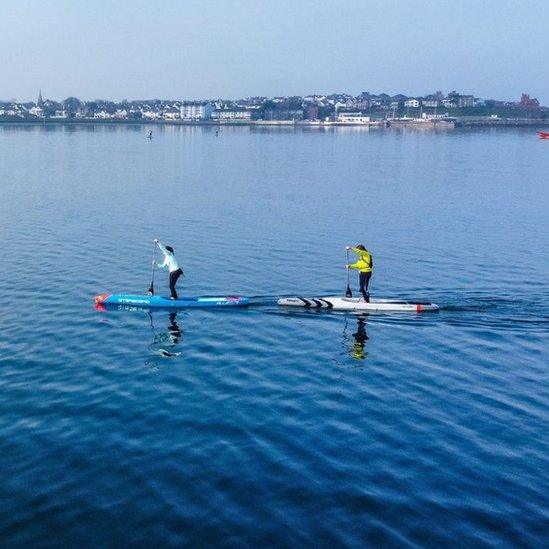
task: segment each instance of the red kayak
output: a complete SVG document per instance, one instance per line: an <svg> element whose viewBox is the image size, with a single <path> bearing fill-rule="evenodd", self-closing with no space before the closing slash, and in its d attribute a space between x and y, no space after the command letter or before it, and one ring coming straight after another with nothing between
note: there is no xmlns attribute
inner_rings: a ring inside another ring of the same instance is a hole
<svg viewBox="0 0 549 549"><path fill-rule="evenodd" d="M538 134L539 138L542 139L549 139L549 132L539 131Z"/></svg>

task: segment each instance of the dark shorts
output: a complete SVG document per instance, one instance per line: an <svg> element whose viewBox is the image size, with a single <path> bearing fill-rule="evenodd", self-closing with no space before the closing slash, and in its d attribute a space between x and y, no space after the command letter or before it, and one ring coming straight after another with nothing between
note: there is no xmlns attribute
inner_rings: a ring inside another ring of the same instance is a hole
<svg viewBox="0 0 549 549"><path fill-rule="evenodd" d="M182 272L181 268L169 273L169 284L171 295L172 298L177 299L177 293L175 287L176 283L178 279L181 276Z"/></svg>
<svg viewBox="0 0 549 549"><path fill-rule="evenodd" d="M360 272L359 275L360 291L365 301L369 302L369 295L368 286L373 272Z"/></svg>

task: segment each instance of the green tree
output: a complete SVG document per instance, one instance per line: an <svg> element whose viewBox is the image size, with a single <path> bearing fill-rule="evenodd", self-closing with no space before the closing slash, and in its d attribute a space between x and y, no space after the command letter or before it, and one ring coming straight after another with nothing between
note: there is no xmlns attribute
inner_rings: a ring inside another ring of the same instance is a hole
<svg viewBox="0 0 549 549"><path fill-rule="evenodd" d="M81 106L81 101L77 98L73 97L69 97L63 101L63 107L69 114L73 114L77 112Z"/></svg>
<svg viewBox="0 0 549 549"><path fill-rule="evenodd" d="M265 120L272 120L274 111L276 109L276 105L273 101L269 100L267 100L262 105L260 110L261 114L261 118Z"/></svg>

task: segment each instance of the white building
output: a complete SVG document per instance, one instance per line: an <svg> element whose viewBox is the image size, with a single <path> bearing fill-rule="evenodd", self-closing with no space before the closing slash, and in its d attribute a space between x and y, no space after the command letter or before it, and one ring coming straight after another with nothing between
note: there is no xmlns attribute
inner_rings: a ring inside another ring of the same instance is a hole
<svg viewBox="0 0 549 549"><path fill-rule="evenodd" d="M41 118L44 116L43 110L42 108L37 106L34 106L29 109L29 113L34 116Z"/></svg>
<svg viewBox="0 0 549 549"><path fill-rule="evenodd" d="M251 120L252 112L248 110L242 109L219 109L212 112L212 118L216 120Z"/></svg>
<svg viewBox="0 0 549 549"><path fill-rule="evenodd" d="M370 120L370 116L365 116L359 112L343 112L337 114L337 119L335 120L339 123L348 124L369 124Z"/></svg>
<svg viewBox="0 0 549 549"><path fill-rule="evenodd" d="M473 107L475 103L475 99L473 95L463 95L458 98L458 107L462 108L465 107Z"/></svg>
<svg viewBox="0 0 549 549"><path fill-rule="evenodd" d="M424 107L435 108L439 106L440 106L440 102L437 100L424 100L422 103Z"/></svg>
<svg viewBox="0 0 549 549"><path fill-rule="evenodd" d="M94 118L99 119L108 119L112 118L112 115L105 110L101 109L103 110L97 111L95 112L93 116Z"/></svg>
<svg viewBox="0 0 549 549"><path fill-rule="evenodd" d="M213 111L213 107L210 103L194 102L189 102L181 104L183 105L180 108L180 118L186 120L205 120L210 119Z"/></svg>
<svg viewBox="0 0 549 549"><path fill-rule="evenodd" d="M407 99L404 103L404 107L417 108L421 105L420 104L419 100L412 98L411 99Z"/></svg>
<svg viewBox="0 0 549 549"><path fill-rule="evenodd" d="M456 103L451 99L443 99L441 103L442 103L442 106L449 108L454 108L456 107Z"/></svg>
<svg viewBox="0 0 549 549"><path fill-rule="evenodd" d="M176 107L172 106L170 107L166 107L163 112L163 119L172 121L180 118L180 109Z"/></svg>
<svg viewBox="0 0 549 549"><path fill-rule="evenodd" d="M142 118L144 118L150 120L161 120L162 118L162 114L156 111L150 110L148 109L144 110L146 109L142 110Z"/></svg>

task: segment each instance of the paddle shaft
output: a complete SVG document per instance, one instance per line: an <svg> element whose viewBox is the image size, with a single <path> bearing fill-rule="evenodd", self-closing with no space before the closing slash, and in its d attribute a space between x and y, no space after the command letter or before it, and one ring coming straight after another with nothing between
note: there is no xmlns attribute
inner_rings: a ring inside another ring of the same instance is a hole
<svg viewBox="0 0 549 549"><path fill-rule="evenodd" d="M156 241L155 243L153 240L153 251L152 255L151 272L151 281L150 286L148 292L150 295L154 295L154 284L155 264L155 263Z"/></svg>
<svg viewBox="0 0 549 549"><path fill-rule="evenodd" d="M346 291L345 293L346 297L352 297L352 292L350 288L350 274L348 266L349 264L349 251L350 250L346 249L347 273L347 286Z"/></svg>

